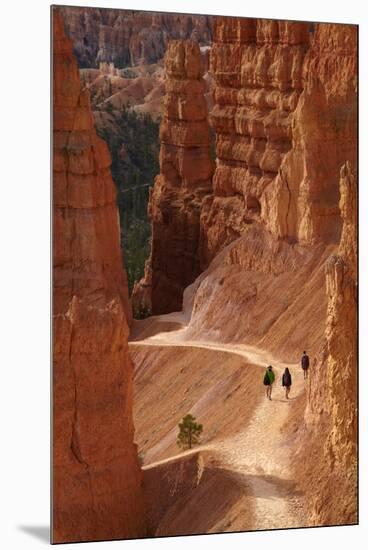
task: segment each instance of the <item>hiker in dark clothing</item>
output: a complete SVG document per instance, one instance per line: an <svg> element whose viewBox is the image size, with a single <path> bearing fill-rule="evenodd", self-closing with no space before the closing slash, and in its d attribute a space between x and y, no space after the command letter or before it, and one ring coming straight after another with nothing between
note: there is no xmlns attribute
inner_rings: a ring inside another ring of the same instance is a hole
<svg viewBox="0 0 368 550"><path fill-rule="evenodd" d="M301 366L303 370L304 375L304 379L307 379L308 377L309 362L309 358L305 351L303 351L303 354L301 360Z"/></svg>
<svg viewBox="0 0 368 550"><path fill-rule="evenodd" d="M289 399L290 387L291 389L292 381L291 374L288 368L286 367L282 377L282 386L285 387L285 393L286 399Z"/></svg>
<svg viewBox="0 0 368 550"><path fill-rule="evenodd" d="M268 366L265 373L263 382L266 387L266 397L271 400L272 388L272 384L274 383L275 379L275 375L272 369L272 366Z"/></svg>

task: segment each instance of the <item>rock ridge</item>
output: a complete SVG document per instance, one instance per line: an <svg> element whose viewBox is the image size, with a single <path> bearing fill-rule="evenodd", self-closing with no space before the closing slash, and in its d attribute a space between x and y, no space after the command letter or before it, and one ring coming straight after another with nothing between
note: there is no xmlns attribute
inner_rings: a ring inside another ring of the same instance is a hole
<svg viewBox="0 0 368 550"><path fill-rule="evenodd" d="M88 91L81 89L77 62L72 53L72 43L65 35L60 10L53 8L53 217L53 514L52 537L54 543L85 541L145 536L145 527L142 476L138 461L136 446L133 441L134 431L132 415L132 367L127 344L131 314L128 298L126 274L122 266L118 215L115 200L115 189L110 172L111 159L106 143L96 135L90 108Z"/></svg>

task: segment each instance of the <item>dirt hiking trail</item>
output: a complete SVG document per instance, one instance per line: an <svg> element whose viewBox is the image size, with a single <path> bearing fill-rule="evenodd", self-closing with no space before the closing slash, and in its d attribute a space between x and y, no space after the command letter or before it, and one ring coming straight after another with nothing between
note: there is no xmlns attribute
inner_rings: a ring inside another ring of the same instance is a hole
<svg viewBox="0 0 368 550"><path fill-rule="evenodd" d="M295 480L291 478L291 451L281 430L288 420L292 401L298 399L305 387L302 370L297 364L285 363L272 356L266 351L252 346L227 343L216 343L202 340L190 341L184 340L186 327L180 314L153 317L151 323L144 322L141 333L142 339L139 339L139 333L133 334L134 340L130 342L130 346L148 346L198 348L212 350L214 354L219 351L234 355L240 355L248 361L262 369L271 364L274 370L276 378L273 388L271 401L265 397L258 403L253 412L249 423L240 431L234 434L216 439L207 444L196 446L193 452L209 450L215 452L218 467L228 470L238 476L239 482L244 484L244 492L252 496L254 507L252 525L244 525L244 530L258 530L282 528L300 527L305 524L305 515L303 511L303 498L296 488ZM292 369L292 387L289 401L286 400L284 390L281 384L281 377L286 366ZM163 459L147 466L152 467L165 462Z"/></svg>

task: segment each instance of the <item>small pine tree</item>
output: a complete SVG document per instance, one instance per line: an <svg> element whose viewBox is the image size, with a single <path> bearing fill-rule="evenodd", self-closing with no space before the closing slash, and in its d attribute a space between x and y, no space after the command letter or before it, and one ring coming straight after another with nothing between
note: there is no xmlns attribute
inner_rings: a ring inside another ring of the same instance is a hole
<svg viewBox="0 0 368 550"><path fill-rule="evenodd" d="M179 447L183 448L187 447L187 448L191 449L194 444L198 444L200 436L203 430L202 424L196 423L196 418L190 414L187 414L179 425L179 433L177 439L177 443Z"/></svg>

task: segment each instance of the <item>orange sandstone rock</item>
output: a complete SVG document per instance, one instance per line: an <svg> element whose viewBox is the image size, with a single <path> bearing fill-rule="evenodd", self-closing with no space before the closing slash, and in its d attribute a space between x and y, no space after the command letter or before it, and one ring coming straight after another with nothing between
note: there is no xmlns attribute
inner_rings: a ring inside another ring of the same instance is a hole
<svg viewBox="0 0 368 550"><path fill-rule="evenodd" d="M265 204L264 194L276 179L284 157L292 147L292 126L293 114L302 90L302 69L304 57L309 44L308 24L237 18L219 18L214 21L214 42L211 53L211 68L215 82L213 94L214 107L210 119L216 134L217 165L213 180L214 196L204 204L201 215L201 266L206 267L210 261L222 248L241 235L249 223L266 218L263 212Z"/></svg>
<svg viewBox="0 0 368 550"><path fill-rule="evenodd" d="M205 202L201 214L201 265L204 269L216 254L225 246L241 235L248 223L258 220L278 238L308 244L320 242L338 244L341 228L338 204L338 170L345 159L354 162L356 151L356 122L357 34L356 27L347 25L317 24L218 17L215 21L213 46L211 52L211 68L215 82L213 93L214 106L209 119L216 133L217 166L213 179L213 198Z"/></svg>
<svg viewBox="0 0 368 550"><path fill-rule="evenodd" d="M315 434L320 433L322 425L326 425L327 436L321 450L322 460L326 468L332 475L326 477L314 496L312 517L315 524L332 523L355 523L357 519L357 339L357 185L355 173L350 163L346 162L341 168L340 177L340 208L343 226L340 244L336 255L330 256L326 263L326 289L328 302L325 332L325 342L317 363L311 373L305 417L308 430ZM344 505L340 507L323 506L336 492L336 483L339 488L339 498Z"/></svg>
<svg viewBox="0 0 368 550"><path fill-rule="evenodd" d="M164 116L160 128L161 149L160 154L160 173L156 178L149 200L149 213L152 224L152 244L150 261L151 283L151 300L153 313L163 313L181 309L183 289L195 280L200 272L198 251L200 210L204 196L211 192L211 179L213 168L210 152L210 136L207 118L207 104L204 96L206 88L202 75L200 50L197 41L173 41L169 43L165 58L166 78L166 90Z"/></svg>
<svg viewBox="0 0 368 550"><path fill-rule="evenodd" d="M136 446L133 442L134 430L132 418L132 367L127 344L131 314L128 299L126 274L123 269L120 250L118 213L115 203L115 189L110 172L110 155L105 143L96 135L90 109L88 92L81 90L77 63L72 53L72 42L65 36L60 11L54 8L53 13L53 144L54 148L53 165L53 335L54 339L53 358L53 541L57 543L145 536L145 528L140 469L138 463Z"/></svg>
<svg viewBox="0 0 368 550"><path fill-rule="evenodd" d="M273 185L267 188L262 201L262 210L264 219L271 231L279 237L291 237L299 242L310 243L319 241L339 243L341 228L338 185L340 165L347 160L355 164L357 145L357 28L352 25L316 24L312 37L310 47L304 58L302 73L303 89L293 115L292 130L292 149L285 155L278 174Z"/></svg>

